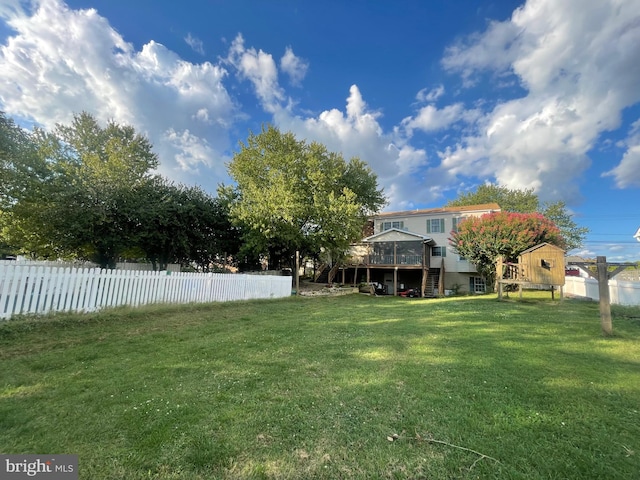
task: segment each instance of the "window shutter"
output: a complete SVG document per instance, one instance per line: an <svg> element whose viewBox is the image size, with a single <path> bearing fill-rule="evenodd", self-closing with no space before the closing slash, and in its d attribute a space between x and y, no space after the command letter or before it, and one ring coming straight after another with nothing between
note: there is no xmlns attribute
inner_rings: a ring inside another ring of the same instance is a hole
<svg viewBox="0 0 640 480"><path fill-rule="evenodd" d="M440 231L441 233L445 233L445 221L443 217L441 220L440 218Z"/></svg>
<svg viewBox="0 0 640 480"><path fill-rule="evenodd" d="M426 221L426 233L431 233L431 221L432 220L428 219Z"/></svg>
<svg viewBox="0 0 640 480"><path fill-rule="evenodd" d="M441 246L441 255L442 257L446 257L447 249L447 248L443 246L442 248Z"/></svg>
<svg viewBox="0 0 640 480"><path fill-rule="evenodd" d="M457 217L453 217L452 220L452 230L453 232L457 232L457 227L458 219Z"/></svg>

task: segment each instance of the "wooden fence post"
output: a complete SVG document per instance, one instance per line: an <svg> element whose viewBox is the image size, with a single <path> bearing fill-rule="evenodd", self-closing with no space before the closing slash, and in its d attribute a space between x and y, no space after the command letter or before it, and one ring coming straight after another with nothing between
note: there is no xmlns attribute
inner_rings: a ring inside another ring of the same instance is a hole
<svg viewBox="0 0 640 480"><path fill-rule="evenodd" d="M605 256L598 256L596 261L598 279L599 299L599 305L602 331L604 336L610 336L612 333L612 323L610 302L609 285L608 283L609 277L606 258Z"/></svg>

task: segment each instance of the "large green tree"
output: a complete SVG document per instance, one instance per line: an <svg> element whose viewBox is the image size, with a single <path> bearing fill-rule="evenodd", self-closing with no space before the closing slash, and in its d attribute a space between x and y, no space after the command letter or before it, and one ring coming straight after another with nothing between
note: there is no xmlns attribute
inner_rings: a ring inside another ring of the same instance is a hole
<svg viewBox="0 0 640 480"><path fill-rule="evenodd" d="M496 276L495 263L501 255L507 261L516 261L520 253L529 248L544 242L550 243L565 248L564 240L560 231L552 221L538 213L497 212L477 217L469 217L458 224L457 230L451 233L450 243L456 252L474 264L479 272L485 279L488 285L493 285Z"/></svg>
<svg viewBox="0 0 640 480"><path fill-rule="evenodd" d="M94 117L86 113L75 115L70 125L59 125L51 132L36 130L28 136L28 147L2 162L3 173L8 173L2 188L3 215L6 235L19 245L23 252L38 256L74 256L95 261L102 266L114 267L117 256L132 243L131 217L136 215L130 209L135 208L136 202L133 198L139 185L151 178L151 171L159 164L150 142L131 127L110 122L104 127L100 126Z"/></svg>
<svg viewBox="0 0 640 480"><path fill-rule="evenodd" d="M12 204L12 198L10 186L15 173L12 172L12 166L14 159L24 155L31 148L31 143L27 133L20 128L9 118L0 110L0 222L0 259L4 258L18 249L13 245L7 230L10 222L10 208ZM32 148L30 154L34 151Z"/></svg>
<svg viewBox="0 0 640 480"><path fill-rule="evenodd" d="M45 158L46 152L51 150L45 141L45 134L40 129L31 133L17 126L13 121L0 112L0 198L0 243L8 247L12 252L44 256L57 255L52 236L47 208L53 200L52 194L56 187L59 174Z"/></svg>
<svg viewBox="0 0 640 480"><path fill-rule="evenodd" d="M524 213L531 213L538 212L551 221L559 228L564 241L565 248L569 250L581 247L589 230L584 227L579 227L573 219L573 215L568 211L565 202L560 201L552 203L546 202L542 204L532 188L520 190L492 184L482 184L475 191L461 194L455 199L448 202L445 206L464 206L491 203L496 203L500 206L502 211Z"/></svg>
<svg viewBox="0 0 640 480"><path fill-rule="evenodd" d="M176 262L185 264L193 263L205 272L217 265L223 265L236 255L240 248L241 236L237 228L231 224L226 203L222 199L212 197L199 188L173 184L160 177L155 177L140 187L142 191L137 196L139 204L137 210L139 217L135 220L137 233L136 244L149 260L154 264L154 268L164 269L168 263Z"/></svg>
<svg viewBox="0 0 640 480"><path fill-rule="evenodd" d="M69 217L58 217L58 231L68 230L68 242L60 238L62 244L105 267L114 267L117 257L129 246L135 242L135 225L129 220L136 215L137 207L136 195L152 175L151 171L158 166L158 160L147 138L135 132L133 127L110 121L105 127L101 127L93 116L85 112L75 116L70 125L58 125L54 133L61 149L58 163L65 171L65 188L57 194L62 202L55 206L58 213L65 212ZM75 219L70 223L69 218Z"/></svg>
<svg viewBox="0 0 640 480"><path fill-rule="evenodd" d="M376 176L364 162L356 158L346 162L341 154L328 151L324 145L297 140L292 133L283 133L273 126L267 126L258 134L251 134L228 165L229 174L237 185L220 189L220 195L229 200L231 217L247 231L245 239L255 252L268 254L271 267L275 267L280 258L286 264L296 250L312 255L322 250L336 257L345 252L349 244L360 237L367 215L379 210L386 202L383 191L378 188Z"/></svg>
<svg viewBox="0 0 640 480"><path fill-rule="evenodd" d="M103 128L90 114L81 113L68 125L58 125L52 133L36 129L31 133L19 128L9 119L0 114L0 172L3 181L0 185L0 254L11 250L36 257L71 257L92 260L104 267L113 267L118 257L146 258L160 269L173 262L194 263L206 271L215 263L224 263L239 250L240 235L237 228L230 223L227 203L222 199L213 198L197 187L176 185L151 172L159 163L148 140L131 127L110 122Z"/></svg>

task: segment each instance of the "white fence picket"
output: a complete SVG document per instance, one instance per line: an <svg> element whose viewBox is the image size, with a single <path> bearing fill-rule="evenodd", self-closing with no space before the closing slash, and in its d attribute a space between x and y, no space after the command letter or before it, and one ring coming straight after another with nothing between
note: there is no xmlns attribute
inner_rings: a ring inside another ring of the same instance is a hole
<svg viewBox="0 0 640 480"><path fill-rule="evenodd" d="M640 282L629 282L612 279L609 283L610 300L612 304L627 305L627 306L640 305ZM599 298L598 281L591 278L587 278L569 276L565 277L564 294L588 298L597 301Z"/></svg>
<svg viewBox="0 0 640 480"><path fill-rule="evenodd" d="M89 268L20 265L3 261L0 265L0 319L7 319L16 314L42 314L61 311L91 312L107 307L126 305L134 306L156 303L216 302L263 298L280 298L289 296L291 291L291 277L208 273L208 274L130 270L104 270Z"/></svg>

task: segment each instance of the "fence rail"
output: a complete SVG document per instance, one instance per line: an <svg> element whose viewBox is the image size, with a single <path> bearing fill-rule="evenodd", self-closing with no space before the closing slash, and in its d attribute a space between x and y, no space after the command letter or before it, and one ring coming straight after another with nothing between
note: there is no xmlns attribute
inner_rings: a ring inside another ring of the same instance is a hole
<svg viewBox="0 0 640 480"><path fill-rule="evenodd" d="M291 295L291 277L261 276L240 274L188 273L87 269L83 268L63 268L7 265L0 265L0 319L7 319L16 314L43 314L62 311L89 312L103 308L127 305L134 306L157 303L219 302L265 298L281 298Z"/></svg>
<svg viewBox="0 0 640 480"><path fill-rule="evenodd" d="M610 302L613 304L625 305L629 306L640 305L640 283L636 282L630 282L613 279L609 281ZM568 276L565 277L564 294L587 298L598 301L599 299L598 283L596 279Z"/></svg>

